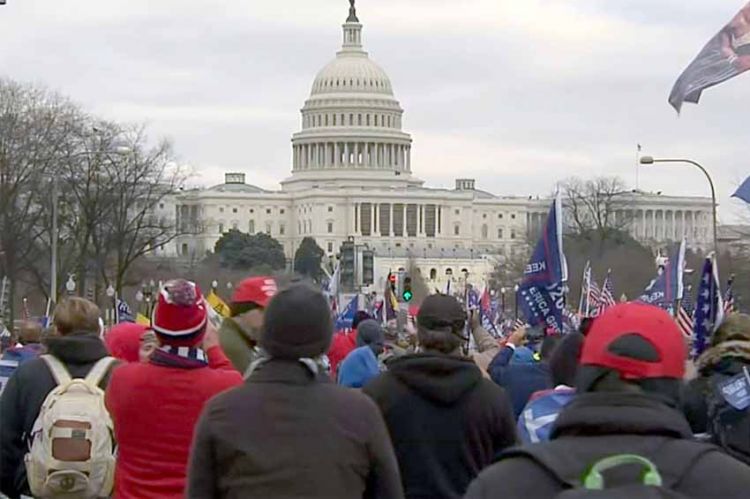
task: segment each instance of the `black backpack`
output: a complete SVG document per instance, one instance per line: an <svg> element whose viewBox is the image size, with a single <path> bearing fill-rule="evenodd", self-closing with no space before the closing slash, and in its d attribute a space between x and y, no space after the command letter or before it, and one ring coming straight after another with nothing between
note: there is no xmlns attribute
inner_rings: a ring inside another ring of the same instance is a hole
<svg viewBox="0 0 750 499"><path fill-rule="evenodd" d="M717 374L713 375L709 381L710 389L707 397L708 415L708 423L707 428L711 441L731 456L745 463L750 465L750 372L745 365L739 374L732 376Z"/></svg>
<svg viewBox="0 0 750 499"><path fill-rule="evenodd" d="M673 490L688 474L693 465L708 452L719 451L715 446L684 440L676 440L665 443L652 457L632 453L614 454L594 460L582 469L575 470L565 456L552 452L545 452L545 446L530 446L514 449L504 454L503 457L517 457L522 456L530 459L555 477L560 482L562 490L554 498L559 499L653 499L661 498L676 499L688 497ZM632 482L611 486L607 485L606 472L624 466L629 466L634 470Z"/></svg>

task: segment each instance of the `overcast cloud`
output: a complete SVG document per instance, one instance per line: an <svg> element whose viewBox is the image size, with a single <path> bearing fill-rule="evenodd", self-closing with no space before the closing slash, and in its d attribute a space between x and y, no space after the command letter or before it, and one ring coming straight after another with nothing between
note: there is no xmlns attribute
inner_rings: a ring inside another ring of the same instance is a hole
<svg viewBox="0 0 750 499"><path fill-rule="evenodd" d="M480 188L502 195L548 194L557 180L569 176L618 175L634 185L636 143L649 155L690 157L703 163L713 172L720 195L722 221L733 222L745 208L728 196L750 172L747 117L750 78L747 74L705 92L700 106L686 105L679 119L666 101L674 80L700 49L744 4L739 0L357 0L366 50L389 74L405 113L404 128L414 136L412 164L415 174L435 187L452 186L455 176L474 176ZM250 182L275 190L291 169L290 137L299 127L299 113L317 71L333 58L340 45L340 27L347 14L347 0L10 0L0 11L0 75L44 84L65 93L91 111L118 121L149 123L152 135L172 138L181 161L191 164L198 173L197 184L219 184L225 171L246 171ZM707 195L708 189L700 172L672 167L641 169L641 188L671 194Z"/></svg>

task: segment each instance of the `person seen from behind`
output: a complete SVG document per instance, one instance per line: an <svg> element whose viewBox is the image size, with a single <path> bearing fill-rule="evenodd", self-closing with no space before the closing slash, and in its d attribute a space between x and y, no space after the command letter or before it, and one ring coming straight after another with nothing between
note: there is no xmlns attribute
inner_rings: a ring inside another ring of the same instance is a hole
<svg viewBox="0 0 750 499"><path fill-rule="evenodd" d="M29 440L43 404L49 393L59 384L48 360L44 358L36 358L23 363L14 372L0 398L0 491L11 499L32 495L27 478L24 456L29 452ZM100 338L100 310L94 303L79 297L69 297L60 302L54 309L54 334L45 339L46 353L58 361L71 378L85 378L99 362L108 357L106 346ZM106 369L101 378L99 387L105 389L112 369Z"/></svg>
<svg viewBox="0 0 750 499"><path fill-rule="evenodd" d="M185 492L188 456L195 425L205 403L213 396L242 382L242 378L222 352L216 331L207 319L207 305L198 286L190 281L176 279L166 283L159 292L152 318L152 327L160 345L151 355L147 363L135 362L120 366L114 371L106 393L106 403L114 422L118 451L115 480L115 497L182 498Z"/></svg>
<svg viewBox="0 0 750 499"><path fill-rule="evenodd" d="M518 423L519 437L523 443L533 443L549 440L549 434L556 419L561 411L575 396L575 383L578 364L583 345L584 337L581 333L569 333L563 337L553 351L549 361L550 372L554 388L534 393L519 417Z"/></svg>
<svg viewBox="0 0 750 499"><path fill-rule="evenodd" d="M260 355L257 345L263 326L265 310L277 289L277 282L271 277L252 277L244 280L236 286L230 302L230 310L231 316L224 319L219 330L219 336L221 347L236 369L242 374L246 372L251 363L258 359Z"/></svg>
<svg viewBox="0 0 750 499"><path fill-rule="evenodd" d="M522 327L512 333L505 345L490 363L488 370L492 380L507 391L512 403L514 418L517 419L533 393L553 388L549 365L549 359L560 337L556 336L545 336L541 343L540 354L540 361L535 360L533 351L524 345L526 341L527 329Z"/></svg>
<svg viewBox="0 0 750 499"><path fill-rule="evenodd" d="M278 293L271 301L266 312L264 330L260 338L260 346L266 354L261 362L256 363L243 385L217 396L208 403L201 416L191 454L187 498L194 499L225 497L350 499L369 498L398 499L403 497L397 464L384 422L375 404L365 395L335 384L315 359L324 356L332 341L333 325L329 307L323 294L305 284L295 284Z"/></svg>
<svg viewBox="0 0 750 499"><path fill-rule="evenodd" d="M468 339L463 336L466 314L457 300L446 295L433 295L424 299L417 318L418 353L397 358L390 363L387 371L365 385L363 391L377 403L384 417L398 458L406 498L454 499L462 497L469 484L483 468L491 463L497 453L516 442L515 422L504 390L483 376L476 364L462 353L462 346Z"/></svg>
<svg viewBox="0 0 750 499"><path fill-rule="evenodd" d="M724 448L726 452L750 465L750 405L745 401L733 399L731 395L737 392L737 388L750 390L750 315L735 313L729 315L711 337L710 346L697 360L698 376L689 382L685 389L683 401L683 409L694 433Z"/></svg>
<svg viewBox="0 0 750 499"><path fill-rule="evenodd" d="M333 380L338 380L338 370L341 363L357 346L357 330L361 322L373 318L366 312L361 310L356 312L352 324L351 331L345 330L335 332L333 338L332 343L327 355L330 363L330 373Z"/></svg>
<svg viewBox="0 0 750 499"><path fill-rule="evenodd" d="M42 325L33 321L23 321L19 327L18 336L19 344L6 350L2 356L2 360L11 361L15 361L20 365L29 360L39 357L44 351L44 347L42 344Z"/></svg>
<svg viewBox="0 0 750 499"><path fill-rule="evenodd" d="M715 446L692 441L691 428L678 408L687 351L683 336L673 318L665 311L653 306L639 303L625 303L611 307L593 323L583 345L577 383L578 395L561 411L547 442L512 449L503 454L498 462L484 471L469 489L466 499L488 499L500 496L510 499L536 497L664 497L741 498L750 490L750 467L724 454Z"/></svg>
<svg viewBox="0 0 750 499"><path fill-rule="evenodd" d="M374 319L367 319L358 324L357 348L350 353L339 366L338 375L338 383L349 388L361 388L370 380L380 374L381 369L378 358L384 351L385 334L383 328Z"/></svg>

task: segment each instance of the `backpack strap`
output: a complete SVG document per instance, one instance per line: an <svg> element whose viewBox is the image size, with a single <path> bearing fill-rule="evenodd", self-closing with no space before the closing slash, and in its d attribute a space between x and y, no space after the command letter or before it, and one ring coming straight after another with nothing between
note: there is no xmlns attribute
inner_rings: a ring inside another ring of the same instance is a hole
<svg viewBox="0 0 750 499"><path fill-rule="evenodd" d="M92 386L98 386L116 359L108 356L101 359L94 365L85 378L84 381Z"/></svg>
<svg viewBox="0 0 750 499"><path fill-rule="evenodd" d="M47 365L57 384L62 385L69 383L72 379L65 365L58 359L52 355L46 354L41 356L41 358Z"/></svg>

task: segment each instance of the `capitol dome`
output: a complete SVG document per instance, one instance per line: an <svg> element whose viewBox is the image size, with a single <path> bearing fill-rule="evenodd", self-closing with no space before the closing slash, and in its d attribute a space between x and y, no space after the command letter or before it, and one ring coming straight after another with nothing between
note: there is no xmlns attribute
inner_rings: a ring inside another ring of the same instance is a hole
<svg viewBox="0 0 750 499"><path fill-rule="evenodd" d="M360 92L375 93L393 96L393 92L390 80L384 70L368 57L366 53L360 54L342 51L339 56L327 65L319 72L314 81L311 93L312 96L329 93L350 92Z"/></svg>
<svg viewBox="0 0 750 499"><path fill-rule="evenodd" d="M361 180L374 179L415 183L422 183L411 177L411 136L402 130L403 110L395 97L390 79L385 71L369 57L362 44L362 25L357 17L354 0L350 0L349 16L343 25L342 45L335 58L321 69L314 79L310 95L302 109L301 130L292 136L293 158L292 178L281 184L288 188L305 188L323 181L351 179Z"/></svg>

